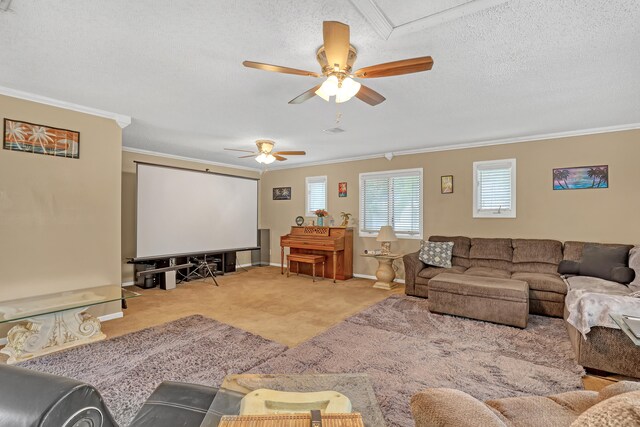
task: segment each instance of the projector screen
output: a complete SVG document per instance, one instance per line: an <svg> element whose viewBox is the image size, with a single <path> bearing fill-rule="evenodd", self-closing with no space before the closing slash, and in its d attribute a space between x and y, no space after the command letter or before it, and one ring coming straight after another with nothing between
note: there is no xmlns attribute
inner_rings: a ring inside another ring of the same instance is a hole
<svg viewBox="0 0 640 427"><path fill-rule="evenodd" d="M258 181L254 179L176 168L141 163L137 163L137 236L136 259L163 258L182 255L243 250L257 247L258 211Z"/></svg>

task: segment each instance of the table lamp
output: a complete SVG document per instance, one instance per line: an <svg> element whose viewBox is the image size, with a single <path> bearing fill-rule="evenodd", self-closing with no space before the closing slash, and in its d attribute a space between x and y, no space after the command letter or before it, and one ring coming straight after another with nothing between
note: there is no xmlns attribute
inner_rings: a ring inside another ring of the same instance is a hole
<svg viewBox="0 0 640 427"><path fill-rule="evenodd" d="M391 226L382 226L379 232L378 236L376 240L381 242L381 251L383 255L388 255L391 253L390 248L390 242L396 241L398 240Z"/></svg>

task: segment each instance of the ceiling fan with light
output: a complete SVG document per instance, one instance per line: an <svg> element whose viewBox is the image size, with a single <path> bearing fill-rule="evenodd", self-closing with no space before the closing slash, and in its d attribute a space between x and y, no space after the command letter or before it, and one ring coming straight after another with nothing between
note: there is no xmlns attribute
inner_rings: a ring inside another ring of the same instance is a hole
<svg viewBox="0 0 640 427"><path fill-rule="evenodd" d="M282 155L306 155L306 151L284 151L272 152L275 142L271 140L257 140L256 145L258 149L258 152L253 152L249 150L226 148L224 150L252 153L238 158L244 158L255 157L256 162L263 164L271 164L276 160L283 161L288 159Z"/></svg>
<svg viewBox="0 0 640 427"><path fill-rule="evenodd" d="M323 21L323 39L324 43L317 51L316 56L322 70L320 73L250 61L244 61L243 66L263 70L312 77L326 77L326 80L291 100L288 104L299 104L317 95L327 101L334 95L336 103L346 102L354 96L368 104L374 106L386 100L384 96L354 80L354 78L373 78L394 76L431 70L434 60L429 56L408 59L380 64L362 68L352 72L352 68L357 56L356 48L350 44L350 31L348 25L334 21Z"/></svg>

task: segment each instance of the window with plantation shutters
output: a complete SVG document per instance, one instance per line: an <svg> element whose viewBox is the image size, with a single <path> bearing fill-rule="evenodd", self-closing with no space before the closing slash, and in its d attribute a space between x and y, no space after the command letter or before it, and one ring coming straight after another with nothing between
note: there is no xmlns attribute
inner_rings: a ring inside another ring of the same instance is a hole
<svg viewBox="0 0 640 427"><path fill-rule="evenodd" d="M315 211L319 209L327 210L327 176L317 176L315 177L306 177L306 206L307 216L315 216Z"/></svg>
<svg viewBox="0 0 640 427"><path fill-rule="evenodd" d="M473 166L474 172L474 192L473 217L497 217L516 218L516 159L505 159L505 160L474 162Z"/></svg>
<svg viewBox="0 0 640 427"><path fill-rule="evenodd" d="M360 215L359 232L360 236L376 236L382 226L391 225L396 235L403 238L422 238L422 169L409 169L402 170L360 174Z"/></svg>

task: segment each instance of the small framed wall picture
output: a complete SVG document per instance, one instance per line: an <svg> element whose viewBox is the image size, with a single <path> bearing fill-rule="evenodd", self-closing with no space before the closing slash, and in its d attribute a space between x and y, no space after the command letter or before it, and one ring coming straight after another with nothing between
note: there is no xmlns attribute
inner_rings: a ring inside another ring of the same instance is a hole
<svg viewBox="0 0 640 427"><path fill-rule="evenodd" d="M454 192L453 181L453 175L447 175L445 176L441 176L441 194L450 194Z"/></svg>
<svg viewBox="0 0 640 427"><path fill-rule="evenodd" d="M275 187L277 188L273 188L273 200L291 200L291 187Z"/></svg>
<svg viewBox="0 0 640 427"><path fill-rule="evenodd" d="M347 197L347 182L339 182L338 185L338 196L341 197Z"/></svg>

